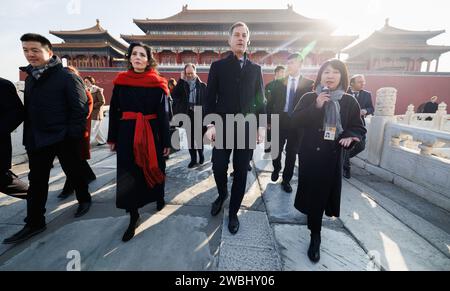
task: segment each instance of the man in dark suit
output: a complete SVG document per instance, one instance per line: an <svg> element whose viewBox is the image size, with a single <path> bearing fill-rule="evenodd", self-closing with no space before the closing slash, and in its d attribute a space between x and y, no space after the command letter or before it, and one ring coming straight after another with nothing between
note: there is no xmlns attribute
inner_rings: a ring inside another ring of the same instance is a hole
<svg viewBox="0 0 450 291"><path fill-rule="evenodd" d="M285 70L286 70L284 66L279 65L275 68L274 73L274 79L265 86L265 91L266 103L269 103L271 99L272 93L272 91L274 87L278 82L278 80L283 79L284 79L285 75ZM271 140L271 131L269 127L267 129L267 140ZM266 147L265 150L266 154L271 152L271 147ZM270 119L270 116L267 117ZM270 121L269 119L269 123L270 125Z"/></svg>
<svg viewBox="0 0 450 291"><path fill-rule="evenodd" d="M204 163L203 145L202 140L197 142L202 144L195 144L194 131L194 106L203 106L206 96L206 85L196 73L196 66L190 62L184 66L184 79L180 79L171 94L174 102L175 114L187 114L191 120L191 125L190 132L188 135L189 147L189 151L191 158L188 168L193 168L197 163L202 164ZM202 129L202 137L206 130L207 129ZM199 159L196 158L198 153Z"/></svg>
<svg viewBox="0 0 450 291"><path fill-rule="evenodd" d="M264 88L261 67L248 59L246 54L250 33L246 24L238 21L230 29L229 43L232 53L226 58L212 63L208 78L206 108L206 114L216 114L220 116L223 125L227 115L233 117L237 114L259 118L259 114L265 114L264 93ZM228 194L227 185L227 172L230 156L233 151L233 159L234 177L231 192L228 229L233 235L239 230L239 221L237 215L246 189L247 170L253 151L250 145L250 138L255 138L257 134L249 131L250 126L248 122L245 126L239 127L238 131L245 129L244 135L246 144L243 149L235 144L243 141L235 139L240 135L236 131L236 123L232 129L224 126L223 131L216 130L215 125L210 124L206 133L207 138L214 141L218 137L223 137L225 146L228 136L224 134L231 131L234 136L234 144L231 148L218 145L214 147L212 156L213 170L219 196L212 206L211 213L214 217L219 214Z"/></svg>
<svg viewBox="0 0 450 291"><path fill-rule="evenodd" d="M29 186L27 198L27 215L23 229L3 241L4 244L13 244L22 242L45 230L46 226L45 216L49 177L54 158L57 156L64 171L74 186L79 204L74 217L79 217L87 213L91 205L91 196L88 190L87 182L82 174L83 168L80 152L81 142L86 126L88 111L88 100L82 79L62 67L61 61L57 56L53 55L51 43L48 39L38 34L25 34L21 38L24 55L29 63L27 67L20 68L28 74L25 81L24 102L25 110L23 142L27 151L30 169L29 176Z"/></svg>
<svg viewBox="0 0 450 291"><path fill-rule="evenodd" d="M372 100L371 92L364 90L366 82L364 75L358 74L353 76L350 80L350 87L348 93L354 96L358 102L360 106L361 110L361 117L365 126L365 117L374 113L374 108ZM351 158L357 155L365 149L365 135L363 139L357 143L350 149L344 151L343 176L348 179L352 178L351 177L351 171L350 158Z"/></svg>
<svg viewBox="0 0 450 291"><path fill-rule="evenodd" d="M290 184L293 174L297 155L300 143L300 134L296 126L292 123L291 119L295 106L303 95L308 92L312 91L314 81L306 78L301 75L301 68L303 60L300 54L294 53L289 56L287 62L287 67L288 77L278 81L273 87L271 93L271 97L268 101L267 106L267 111L270 115L275 114L279 115L280 121L280 125L278 129L272 128L272 135L279 133L279 151L272 157L274 170L271 177L274 182L278 180L281 169L281 158L284 147L286 143L286 154L285 165L283 173L283 180L281 184L285 192L292 193L292 188Z"/></svg>
<svg viewBox="0 0 450 291"><path fill-rule="evenodd" d="M15 130L23 121L24 115L23 105L17 93L15 86L10 81L0 78L0 192L18 198L26 198L26 194L28 189L28 185L20 180L11 170L12 155L11 132Z"/></svg>

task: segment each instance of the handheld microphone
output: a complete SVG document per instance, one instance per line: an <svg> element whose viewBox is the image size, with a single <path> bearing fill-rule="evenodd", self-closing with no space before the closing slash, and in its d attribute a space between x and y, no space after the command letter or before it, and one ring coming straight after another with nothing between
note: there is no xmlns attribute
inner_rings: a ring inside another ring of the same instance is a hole
<svg viewBox="0 0 450 291"><path fill-rule="evenodd" d="M328 94L330 94L330 89L329 88L325 86L324 88L323 86L322 92Z"/></svg>

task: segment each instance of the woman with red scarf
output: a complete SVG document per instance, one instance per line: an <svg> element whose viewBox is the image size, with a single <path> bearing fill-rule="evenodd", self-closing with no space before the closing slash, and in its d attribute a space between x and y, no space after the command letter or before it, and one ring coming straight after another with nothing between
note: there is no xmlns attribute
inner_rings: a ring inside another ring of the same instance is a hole
<svg viewBox="0 0 450 291"><path fill-rule="evenodd" d="M125 209L130 215L130 223L122 238L125 242L133 238L136 229L139 224L139 214L138 209L152 202L157 202L157 211L161 210L165 205L164 197L165 167L165 161L164 157L168 155L170 146L168 114L166 110L167 97L169 93L166 80L160 76L156 70L157 62L153 59L150 47L140 43L132 43L129 48L126 56L128 61L128 71L119 73L114 82L113 94L110 104L108 142L112 150L117 152L117 187L116 206L121 209Z"/></svg>

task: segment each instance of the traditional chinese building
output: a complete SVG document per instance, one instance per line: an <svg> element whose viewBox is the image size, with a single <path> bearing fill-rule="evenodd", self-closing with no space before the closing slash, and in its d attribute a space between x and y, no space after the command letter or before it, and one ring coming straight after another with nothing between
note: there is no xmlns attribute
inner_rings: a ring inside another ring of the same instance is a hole
<svg viewBox="0 0 450 291"><path fill-rule="evenodd" d="M252 60L262 65L270 65L285 64L287 55L293 52L308 50L304 65L315 67L325 60L336 56L344 48L355 40L357 36L332 36L335 27L324 21L305 17L295 12L290 4L287 9L217 10L189 10L186 4L178 14L162 19L135 19L134 23L146 34L142 35L120 35L127 43L136 42L143 42L149 44L154 50L157 61L162 65L177 65L190 62L200 64L208 65L212 62L225 56L229 53L228 41L230 25L238 21L243 21L249 26L251 43L249 47L249 55Z"/></svg>
<svg viewBox="0 0 450 291"><path fill-rule="evenodd" d="M428 40L445 32L445 30L429 31L413 31L400 29L389 25L389 19L387 19L385 25L382 29L376 31L366 39L343 51L349 54L347 62L351 70L380 71L420 72L424 61L426 63L426 72L430 72L430 64L434 61L435 65L433 69L437 73L441 54L450 51L450 46L431 45L427 44Z"/></svg>
<svg viewBox="0 0 450 291"><path fill-rule="evenodd" d="M125 52L126 54L127 46L111 36L108 32L100 26L99 20L98 19L95 26L86 29L71 31L50 31L50 33L64 40L64 42L62 43L53 44L54 52L62 58L67 59L69 65L72 65L78 68L98 68L122 66Z"/></svg>

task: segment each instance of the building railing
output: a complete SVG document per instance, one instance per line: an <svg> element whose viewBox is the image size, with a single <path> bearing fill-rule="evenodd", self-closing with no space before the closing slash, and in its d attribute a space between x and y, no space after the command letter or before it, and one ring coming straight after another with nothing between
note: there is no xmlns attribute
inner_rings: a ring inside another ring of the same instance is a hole
<svg viewBox="0 0 450 291"><path fill-rule="evenodd" d="M425 128L450 132L450 114L447 114L447 104L443 102L438 105L438 109L436 113L414 113L414 105L409 105L407 110L405 114L396 116L397 122L401 124L405 124L417 127Z"/></svg>

